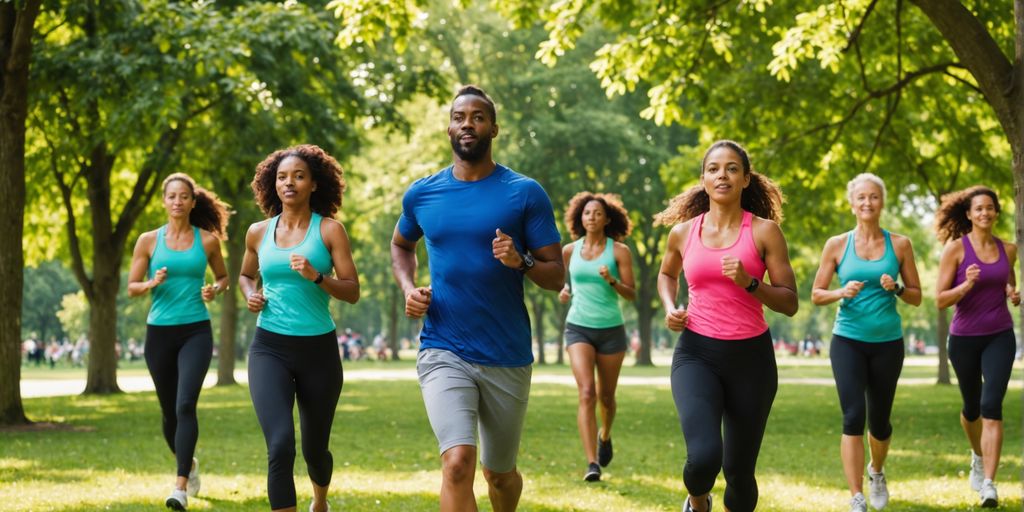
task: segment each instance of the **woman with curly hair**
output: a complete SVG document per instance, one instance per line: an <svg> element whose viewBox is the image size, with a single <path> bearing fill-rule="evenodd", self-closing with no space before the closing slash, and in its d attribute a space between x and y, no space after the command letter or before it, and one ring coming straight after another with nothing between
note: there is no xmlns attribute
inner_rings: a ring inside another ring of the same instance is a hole
<svg viewBox="0 0 1024 512"><path fill-rule="evenodd" d="M342 368L335 336L336 327L328 309L330 297L350 303L358 302L360 287L345 227L333 218L341 206L344 187L341 168L334 158L315 145L298 145L274 152L258 165L252 184L255 198L268 219L251 225L246 236L246 247L239 282L249 310L259 315L248 363L250 393L266 442L268 453L268 491L271 508L276 511L296 511L296 494L293 476L295 437L292 413L293 403L298 402L303 454L314 492L309 511L320 512L330 509L327 498L334 463L328 447L332 423L343 382Z"/></svg>
<svg viewBox="0 0 1024 512"><path fill-rule="evenodd" d="M565 220L569 231L577 241L563 246L562 255L570 278L560 292L559 299L563 304L572 302L567 316L564 336L579 394L577 424L588 465L584 481L599 481L602 468L611 462L613 455L611 431L616 411L615 390L627 346L627 337L618 297L633 301L635 293L631 251L622 241L633 227L618 196L610 194L596 194L584 191L575 195L566 206ZM602 423L598 431L595 408L600 403Z"/></svg>
<svg viewBox="0 0 1024 512"><path fill-rule="evenodd" d="M940 261L936 303L941 308L957 305L949 330L948 355L956 373L963 402L960 423L972 448L969 481L973 490L979 492L981 507L997 507L998 499L994 483L1003 439L1002 404L1012 370L1016 344L1012 318L1006 303L1008 298L1016 307L1021 301L1016 287L1014 267L1017 257L1017 247L994 236L992 232L1001 209L995 191L983 186L976 186L944 196L936 216L936 230L939 240L945 243Z"/></svg>
<svg viewBox="0 0 1024 512"><path fill-rule="evenodd" d="M175 173L166 178L162 185L164 206L168 221L158 229L141 234L135 246L127 284L128 296L135 297L151 291L152 304L148 315L144 356L152 378L161 410L163 435L177 462L177 476L171 495L164 501L167 507L176 510L186 510L188 496L196 496L200 488L198 462L194 457L198 436L197 401L212 358L213 340L209 314L205 304L228 287L228 277L219 242L224 239L229 213L226 205L214 194L200 187L187 174ZM215 282L211 285L204 284L207 266L213 271Z"/></svg>
<svg viewBox="0 0 1024 512"><path fill-rule="evenodd" d="M847 198L857 223L853 230L830 238L825 245L812 289L812 302L818 307L839 302L830 349L830 358L843 416L840 455L851 496L850 512L867 512L867 500L863 494L864 456L864 429L867 422L871 460L868 466L869 494L872 507L880 511L887 505L889 496L883 467L889 450L893 430L890 419L895 394L904 359L904 345L901 319L896 307L898 299L915 307L921 304L920 283L910 238L881 229L880 220L886 197L884 182L875 174L861 173L847 183ZM840 288L828 289L834 275L839 276ZM904 284L897 281L901 276Z"/></svg>
<svg viewBox="0 0 1024 512"><path fill-rule="evenodd" d="M658 292L666 311L666 327L681 333L673 358L671 377L672 390L686 445L683 479L689 495L682 510L703 512L711 509L711 491L720 468L726 478L725 507L732 512L754 511L758 497L755 466L778 381L772 341L762 305L791 317L798 309L794 274L789 261L786 241L780 228L782 193L771 180L753 171L748 154L738 143L724 139L713 143L702 158L701 183L674 198L667 209L655 217L656 224L672 225L658 280ZM689 289L689 308L676 304L680 271L685 275ZM766 271L772 284L761 282Z"/></svg>

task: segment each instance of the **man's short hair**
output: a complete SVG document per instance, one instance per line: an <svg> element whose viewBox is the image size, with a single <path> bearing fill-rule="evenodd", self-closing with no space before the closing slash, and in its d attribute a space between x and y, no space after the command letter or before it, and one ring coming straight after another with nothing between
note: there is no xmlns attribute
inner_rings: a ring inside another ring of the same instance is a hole
<svg viewBox="0 0 1024 512"><path fill-rule="evenodd" d="M458 90L453 99L452 103L460 97L462 96L469 95L477 96L483 99L487 105L490 116L491 114L492 122L496 123L496 109L493 101L482 88L474 85L465 85Z"/></svg>

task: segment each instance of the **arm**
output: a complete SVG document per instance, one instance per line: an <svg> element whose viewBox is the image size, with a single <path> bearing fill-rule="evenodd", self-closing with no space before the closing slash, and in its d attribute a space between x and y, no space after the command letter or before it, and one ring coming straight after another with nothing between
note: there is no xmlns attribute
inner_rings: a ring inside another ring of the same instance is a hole
<svg viewBox="0 0 1024 512"><path fill-rule="evenodd" d="M900 275L903 281L904 287L904 291L898 297L908 304L915 306L920 306L922 299L922 291L911 242L908 238L902 236L892 235L893 243L898 257L900 261Z"/></svg>
<svg viewBox="0 0 1024 512"><path fill-rule="evenodd" d="M783 234L777 223L765 220L759 220L761 228L755 231L755 237L759 234L764 243L765 262L771 284L762 283L752 294L765 305L771 309L791 317L798 311L798 299L795 287L795 276L788 257L788 248Z"/></svg>
<svg viewBox="0 0 1024 512"><path fill-rule="evenodd" d="M203 299L208 302L213 300L214 296L227 290L229 286L229 281L226 267L221 250L221 245L219 240L211 233L204 230L200 230L203 246L206 253L209 266L213 272L215 281L214 285L210 286L204 286L202 292Z"/></svg>
<svg viewBox="0 0 1024 512"><path fill-rule="evenodd" d="M565 283L559 294L559 301L563 304L569 304L571 297L571 289L570 284L571 280L569 279L568 270L570 267L570 262L574 247L573 243L565 245L562 249L563 264L566 271L566 276Z"/></svg>
<svg viewBox="0 0 1024 512"><path fill-rule="evenodd" d="M665 252L658 276L657 288L659 296L666 311L665 321L668 328L673 331L679 332L683 330L687 322L687 314L684 307L675 305L679 285L678 281L683 263L683 244L687 238L690 225L688 221L686 223L675 225L670 231Z"/></svg>
<svg viewBox="0 0 1024 512"><path fill-rule="evenodd" d="M140 235L134 248L128 279L127 292L130 297L140 296L162 283L166 275L166 269L159 269L152 279L145 280L152 252L155 245L156 232L148 232Z"/></svg>
<svg viewBox="0 0 1024 512"><path fill-rule="evenodd" d="M969 278L956 287L952 287L958 267L963 258L963 246L959 240L954 240L947 243L943 250L940 260L936 292L937 307L942 308L947 308L959 302L973 286L973 280Z"/></svg>
<svg viewBox="0 0 1024 512"><path fill-rule="evenodd" d="M421 318L428 310L431 298L431 287L415 287L415 275L418 264L416 253L416 242L404 238L396 225L391 244L392 274L403 293L406 301L405 314L411 318Z"/></svg>
<svg viewBox="0 0 1024 512"><path fill-rule="evenodd" d="M534 259L534 265L526 270L525 274L529 279L542 288L559 292L565 283L565 271L559 243L552 243L530 251L531 255ZM492 250L494 257L507 267L514 269L522 268L523 258L516 248L513 239L499 228L495 232L496 236L492 241Z"/></svg>
<svg viewBox="0 0 1024 512"><path fill-rule="evenodd" d="M1004 243L1005 250L1007 255L1009 266L1009 272L1006 293L1011 302L1015 306L1019 306L1021 299L1019 291L1016 289L1015 266L1017 259L1017 245L1010 243Z"/></svg>
<svg viewBox="0 0 1024 512"><path fill-rule="evenodd" d="M246 234L246 249L244 254L238 282L243 295L246 299L248 308L251 312L258 313L263 309L266 301L257 285L259 274L258 247L268 226L268 221L262 221L251 225Z"/></svg>
<svg viewBox="0 0 1024 512"><path fill-rule="evenodd" d="M330 252L334 271L334 276L324 275L319 287L335 298L354 305L360 298L360 286L358 274L351 253L350 242L343 224L330 218L322 223L322 235ZM317 277L314 273L313 280Z"/></svg>
<svg viewBox="0 0 1024 512"><path fill-rule="evenodd" d="M634 277L633 273L631 252L628 246L616 241L613 245L615 258L619 271L621 279L612 281L612 286L618 294L627 300L634 301L636 293Z"/></svg>
<svg viewBox="0 0 1024 512"><path fill-rule="evenodd" d="M821 261L812 286L812 303L819 306L827 305L844 298L854 298L863 287L864 283L857 281L850 281L844 286L835 290L828 289L837 268L839 255L845 250L846 237L842 235L828 239L822 253Z"/></svg>

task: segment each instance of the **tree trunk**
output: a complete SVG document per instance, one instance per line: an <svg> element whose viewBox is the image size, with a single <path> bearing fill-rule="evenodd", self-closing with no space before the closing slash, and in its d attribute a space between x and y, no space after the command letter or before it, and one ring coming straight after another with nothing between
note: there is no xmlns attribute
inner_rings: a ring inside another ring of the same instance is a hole
<svg viewBox="0 0 1024 512"><path fill-rule="evenodd" d="M937 322L936 343L938 350L938 371L937 384L951 384L948 360L947 344L948 332L948 308L939 308L937 312Z"/></svg>
<svg viewBox="0 0 1024 512"><path fill-rule="evenodd" d="M547 364L544 347L544 325L545 301L543 297L535 295L532 300L533 317L534 325L533 332L536 337L537 343L537 351L538 353L537 364L543 365Z"/></svg>
<svg viewBox="0 0 1024 512"><path fill-rule="evenodd" d="M388 345L391 351L391 360L396 361L400 360L400 338L398 334L399 302L399 289L395 286L389 286L389 307L387 323L388 341Z"/></svg>
<svg viewBox="0 0 1024 512"><path fill-rule="evenodd" d="M564 335L568 310L568 305L562 305L557 309L557 313L559 316L559 328L557 340L557 349L556 364L560 365L564 365L565 343Z"/></svg>
<svg viewBox="0 0 1024 512"><path fill-rule="evenodd" d="M636 366L653 366L653 361L651 356L652 348L652 320L656 311L651 299L651 286L645 286L644 289L637 291L636 305L639 339L640 337L640 348L636 361Z"/></svg>
<svg viewBox="0 0 1024 512"><path fill-rule="evenodd" d="M90 310L88 370L85 394L103 394L120 393L116 378L117 362L115 345L117 341L116 327L117 323L117 305L116 300L120 282L118 273L120 258L103 258L98 244L92 299L89 302Z"/></svg>
<svg viewBox="0 0 1024 512"><path fill-rule="evenodd" d="M41 0L27 0L19 3L6 2L0 3L0 199L0 218L5 219L0 228L0 302L6 310L0 317L0 426L30 423L25 415L20 393L21 337L21 312L23 296L23 274L24 264L22 248L25 196L25 128L28 104L29 66L31 55L34 24L39 13Z"/></svg>
<svg viewBox="0 0 1024 512"><path fill-rule="evenodd" d="M245 249L245 230L236 228L230 231L230 237L228 241L227 268L229 280L229 289L224 295L221 305L220 336L218 354L217 386L227 386L237 384L234 378L235 360L235 355L238 337L237 323L239 314L239 297L240 291L237 286L237 278L239 274Z"/></svg>

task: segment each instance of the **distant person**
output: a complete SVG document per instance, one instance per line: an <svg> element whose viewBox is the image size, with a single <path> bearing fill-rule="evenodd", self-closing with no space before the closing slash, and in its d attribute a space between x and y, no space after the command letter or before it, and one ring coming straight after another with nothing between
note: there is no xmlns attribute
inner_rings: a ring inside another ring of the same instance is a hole
<svg viewBox="0 0 1024 512"><path fill-rule="evenodd" d="M221 240L225 239L229 213L226 205L214 194L200 187L186 174L174 173L164 180L162 197L168 220L163 226L140 235L134 249L127 287L129 296L135 297L150 293L153 301L148 315L144 355L161 408L163 435L177 462L177 477L171 493L165 500L166 506L174 510L186 510L188 496L196 497L200 489L198 461L194 456L199 431L196 406L212 357L213 340L209 314L205 304L228 288L228 275L221 251ZM207 266L213 271L215 283L207 284L205 280Z"/></svg>
<svg viewBox="0 0 1024 512"><path fill-rule="evenodd" d="M567 315L564 337L578 391L577 425L588 465L584 475L585 481L599 481L603 468L613 459L612 428L617 409L615 393L628 342L618 298L633 300L636 296L630 248L622 242L633 226L619 197L611 194L596 194L584 191L575 195L566 206L565 220L570 233L577 240L562 247L562 256L569 275L569 280L558 295L563 304L572 301ZM601 412L601 428L598 430L595 409L599 405Z"/></svg>
<svg viewBox="0 0 1024 512"><path fill-rule="evenodd" d="M328 308L331 297L354 305L359 299L360 287L345 226L333 218L341 207L344 184L341 167L334 158L315 145L297 145L271 153L257 166L252 185L256 201L268 219L252 224L248 230L239 283L250 312L258 313L257 326L249 353L249 385L252 402L266 442L268 457L267 490L272 511L295 511L297 500L293 474L296 443L292 410L297 401L300 420L302 450L313 491L310 512L323 512L330 509L327 498L333 472L333 458L329 448L330 434L343 382L342 362L337 349L336 326Z"/></svg>
<svg viewBox="0 0 1024 512"><path fill-rule="evenodd" d="M956 375L963 402L960 423L972 448L969 481L972 489L978 492L981 507L998 507L998 498L995 483L1003 439L1003 423L1002 404L1011 374L1016 347L1012 316L1007 305L1007 299L1016 307L1020 302L1020 294L1016 287L1014 266L1017 261L1017 246L994 236L993 230L1001 210L996 192L984 186L976 186L943 196L936 218L936 229L939 240L945 244L941 255L937 288L937 304L939 308L956 307L949 329L948 354Z"/></svg>
<svg viewBox="0 0 1024 512"><path fill-rule="evenodd" d="M682 476L689 495L683 506L684 511L704 512L712 509L711 490L720 469L726 480L724 507L731 512L752 512L759 501L755 467L769 414L779 384L771 335L764 317L763 306L791 317L798 309L795 279L782 230L781 192L771 180L753 170L747 151L734 141L720 140L710 146L701 163L700 183L672 199L668 208L656 217L657 224L672 225L658 279L658 292L666 311L666 327L681 334L674 353L671 376L672 391L686 444L686 461ZM676 306L680 271L684 274L689 287L689 307ZM771 284L761 280L767 271Z"/></svg>
<svg viewBox="0 0 1024 512"><path fill-rule="evenodd" d="M867 500L863 494L864 456L864 428L867 421L871 460L867 470L870 502L873 509L881 510L887 505L889 497L884 466L889 450L893 430L890 419L895 394L905 355L902 322L896 307L897 299L916 307L921 304L921 288L911 243L907 237L882 229L879 221L887 199L884 182L874 174L862 173L847 183L847 199L857 223L853 230L830 238L825 244L812 290L812 302L820 306L839 302L830 349L830 359L843 416L840 454L850 494L850 512L867 512ZM835 275L839 277L840 288L828 289Z"/></svg>
<svg viewBox="0 0 1024 512"><path fill-rule="evenodd" d="M391 241L393 273L406 298L406 315L424 319L417 370L428 418L438 442L442 460L441 511L476 511L473 487L477 455L477 429L480 436L480 460L493 509L498 512L516 510L524 484L516 462L528 402L533 360L530 323L524 300L523 282L526 277L546 290L560 291L564 283L564 270L551 201L538 182L492 161L491 142L498 133L495 104L482 89L467 85L457 92L450 108L448 134L453 153L454 164L411 185L403 197L401 214ZM416 286L416 244L425 237L431 276L431 286Z"/></svg>

